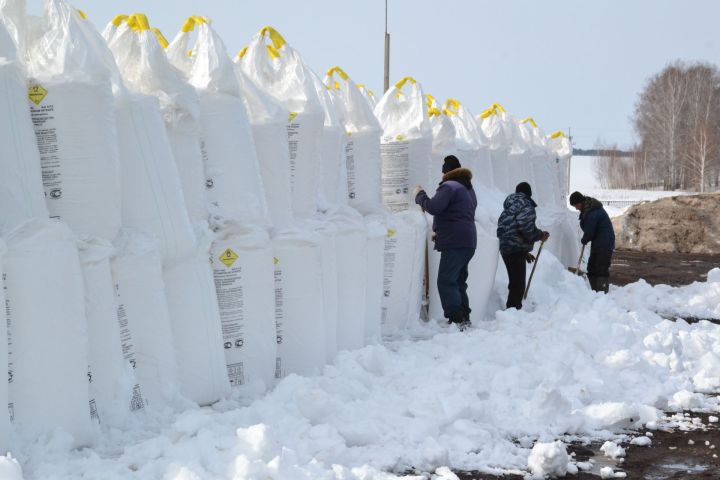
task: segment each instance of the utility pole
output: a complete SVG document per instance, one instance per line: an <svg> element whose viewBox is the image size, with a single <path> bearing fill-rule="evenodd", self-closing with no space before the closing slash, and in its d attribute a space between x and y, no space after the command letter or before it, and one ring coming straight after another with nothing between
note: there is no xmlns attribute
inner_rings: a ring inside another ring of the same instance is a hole
<svg viewBox="0 0 720 480"><path fill-rule="evenodd" d="M385 26L384 45L385 49L384 54L384 92L388 91L390 82L389 78L390 72L389 73L390 63L390 35L388 32L388 0L385 0Z"/></svg>

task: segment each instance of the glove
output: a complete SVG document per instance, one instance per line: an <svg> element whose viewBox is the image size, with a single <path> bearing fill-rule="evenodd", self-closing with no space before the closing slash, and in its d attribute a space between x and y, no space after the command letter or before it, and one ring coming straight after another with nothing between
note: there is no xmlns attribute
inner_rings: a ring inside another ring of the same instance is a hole
<svg viewBox="0 0 720 480"><path fill-rule="evenodd" d="M418 186L414 189L413 194L413 199L416 198L419 193L425 190L420 186Z"/></svg>
<svg viewBox="0 0 720 480"><path fill-rule="evenodd" d="M536 257L529 252L527 253L526 254L526 261L528 264L533 263L536 259Z"/></svg>
<svg viewBox="0 0 720 480"><path fill-rule="evenodd" d="M548 240L550 235L549 232L545 231L542 233L541 240L542 241L544 242Z"/></svg>

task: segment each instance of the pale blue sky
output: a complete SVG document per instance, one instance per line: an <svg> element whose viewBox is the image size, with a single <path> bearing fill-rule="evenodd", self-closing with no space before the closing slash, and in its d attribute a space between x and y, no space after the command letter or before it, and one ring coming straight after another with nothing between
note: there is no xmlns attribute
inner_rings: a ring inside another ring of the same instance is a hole
<svg viewBox="0 0 720 480"><path fill-rule="evenodd" d="M392 36L391 82L405 75L414 75L428 92L441 99L456 97L477 114L493 102L499 102L517 117L532 115L546 132L571 127L578 147L591 147L598 137L624 145L634 141L629 120L637 95L646 79L673 59L720 61L720 1L714 0L545 0L389 0L389 30ZM341 66L358 82L367 84L378 93L382 87L383 21L384 0L276 0L272 1L224 0L77 0L72 4L84 10L100 30L117 13L143 12L171 39L189 14L209 15L233 54L265 23L276 27L319 75L335 63ZM29 0L34 11L42 0Z"/></svg>

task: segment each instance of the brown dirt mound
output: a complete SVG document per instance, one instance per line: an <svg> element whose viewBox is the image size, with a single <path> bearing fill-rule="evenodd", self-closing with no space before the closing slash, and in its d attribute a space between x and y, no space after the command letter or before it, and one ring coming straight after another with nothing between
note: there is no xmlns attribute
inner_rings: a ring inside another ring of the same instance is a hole
<svg viewBox="0 0 720 480"><path fill-rule="evenodd" d="M720 254L720 193L670 197L633 206L623 215L613 220L617 236L618 248L648 252L671 253Z"/></svg>

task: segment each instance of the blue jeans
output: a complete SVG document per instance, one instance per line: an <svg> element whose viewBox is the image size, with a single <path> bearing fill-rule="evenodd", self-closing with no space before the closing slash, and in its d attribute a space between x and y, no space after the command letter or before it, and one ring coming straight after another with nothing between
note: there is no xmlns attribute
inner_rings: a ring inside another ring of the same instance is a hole
<svg viewBox="0 0 720 480"><path fill-rule="evenodd" d="M454 248L441 251L441 257L440 261L437 281L437 285L445 318L455 319L459 318L470 313L469 301L467 291L468 265L475 252L474 248Z"/></svg>

